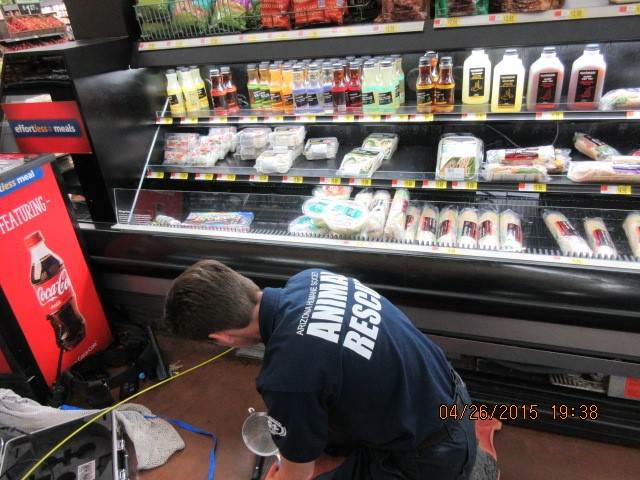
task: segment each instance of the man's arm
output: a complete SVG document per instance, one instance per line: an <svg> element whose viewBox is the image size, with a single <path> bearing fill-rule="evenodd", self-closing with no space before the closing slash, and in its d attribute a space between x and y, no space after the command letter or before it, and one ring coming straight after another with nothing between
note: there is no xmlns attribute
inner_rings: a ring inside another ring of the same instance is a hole
<svg viewBox="0 0 640 480"><path fill-rule="evenodd" d="M315 461L304 463L299 463L291 462L283 458L279 464L274 464L271 468L265 480L308 480L312 479L314 471Z"/></svg>

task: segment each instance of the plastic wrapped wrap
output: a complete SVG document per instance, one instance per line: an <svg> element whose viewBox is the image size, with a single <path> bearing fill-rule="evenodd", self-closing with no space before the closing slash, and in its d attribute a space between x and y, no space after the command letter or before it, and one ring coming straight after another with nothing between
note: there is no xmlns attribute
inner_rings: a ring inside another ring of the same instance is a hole
<svg viewBox="0 0 640 480"><path fill-rule="evenodd" d="M592 159L597 160L603 160L607 157L614 155L620 155L619 151L600 140L584 133L576 132L573 139L575 149Z"/></svg>
<svg viewBox="0 0 640 480"><path fill-rule="evenodd" d="M275 127L273 131L268 134L269 144L273 147L287 147L291 148L303 144L306 134L305 126L299 125L297 126L283 126Z"/></svg>
<svg viewBox="0 0 640 480"><path fill-rule="evenodd" d="M335 233L341 235L356 235L362 232L367 223L369 213L367 208L357 202L350 200L336 200L326 210L323 217L325 223L330 230Z"/></svg>
<svg viewBox="0 0 640 480"><path fill-rule="evenodd" d="M438 148L438 155L436 171L436 177L440 179L456 181L477 179L478 170L483 158L483 141L470 134L446 134L441 137Z"/></svg>
<svg viewBox="0 0 640 480"><path fill-rule="evenodd" d="M152 221L152 225L177 227L183 225L180 221L172 217L165 215L158 215Z"/></svg>
<svg viewBox="0 0 640 480"><path fill-rule="evenodd" d="M640 164L616 164L606 161L592 161L570 162L569 170L567 176L572 181L581 183L586 182L617 183L640 183Z"/></svg>
<svg viewBox="0 0 640 480"><path fill-rule="evenodd" d="M271 133L271 129L266 127L252 127L250 128L245 128L238 133L238 146L241 147L265 148L268 146L269 136Z"/></svg>
<svg viewBox="0 0 640 480"><path fill-rule="evenodd" d="M298 217L289 223L288 229L289 233L296 234L304 234L323 235L328 233L328 230L326 226L322 224L317 222L313 219L307 215L303 215Z"/></svg>
<svg viewBox="0 0 640 480"><path fill-rule="evenodd" d="M640 109L640 88L625 88L612 90L601 97L599 105L599 110L635 110Z"/></svg>
<svg viewBox="0 0 640 480"><path fill-rule="evenodd" d="M499 219L499 214L494 208L483 208L479 210L478 223L478 246L481 248L494 250L500 248Z"/></svg>
<svg viewBox="0 0 640 480"><path fill-rule="evenodd" d="M546 165L555 161L556 154L553 145L510 149L499 149L487 150L486 155L486 159L487 163L495 164L516 165Z"/></svg>
<svg viewBox="0 0 640 480"><path fill-rule="evenodd" d="M389 160L397 149L399 141L397 134L389 133L372 133L365 138L362 144L362 148L378 151L382 151L384 154L383 160Z"/></svg>
<svg viewBox="0 0 640 480"><path fill-rule="evenodd" d="M629 213L623 223L623 228L625 232L632 253L635 257L640 258L640 212L636 211Z"/></svg>
<svg viewBox="0 0 640 480"><path fill-rule="evenodd" d="M447 206L440 210L438 221L437 243L441 245L454 245L457 240L457 231L458 209L454 206Z"/></svg>
<svg viewBox="0 0 640 480"><path fill-rule="evenodd" d="M374 195L371 203L369 219L365 231L365 235L369 238L381 238L383 235L385 226L391 203L391 197L388 191L384 190L377 190Z"/></svg>
<svg viewBox="0 0 640 480"><path fill-rule="evenodd" d="M254 218L253 212L190 212L182 225L204 228L220 228L244 230L248 230Z"/></svg>
<svg viewBox="0 0 640 480"><path fill-rule="evenodd" d="M338 175L347 176L365 176L370 177L379 167L383 159L384 153L381 151L376 151L360 148L356 148L345 155L337 172Z"/></svg>
<svg viewBox="0 0 640 480"><path fill-rule="evenodd" d="M589 245L595 254L610 257L614 257L618 255L617 250L609 232L602 218L594 217L596 218L588 217L584 219L584 227Z"/></svg>
<svg viewBox="0 0 640 480"><path fill-rule="evenodd" d="M417 234L416 235L416 239L420 242L428 243L432 244L436 242L437 238L438 218L438 208L428 202L423 208L420 216Z"/></svg>
<svg viewBox="0 0 640 480"><path fill-rule="evenodd" d="M408 190L404 189L396 189L384 229L384 237L388 239L394 239L399 240L403 238L405 229L406 219L406 215L409 204L410 195Z"/></svg>
<svg viewBox="0 0 640 480"><path fill-rule="evenodd" d="M295 159L293 150L281 149L277 150L273 149L271 150L266 150L259 155L257 159L254 167L258 173L265 174L271 174L276 173L283 174L289 171Z"/></svg>
<svg viewBox="0 0 640 480"><path fill-rule="evenodd" d="M564 214L555 210L545 210L543 217L546 225L552 235L558 244L561 250L564 255L577 255L584 254L591 255L592 251L585 240L577 231Z"/></svg>
<svg viewBox="0 0 640 480"><path fill-rule="evenodd" d="M303 153L307 160L318 160L335 158L339 147L339 143L336 137L322 137L320 138L312 138L308 139L305 145Z"/></svg>
<svg viewBox="0 0 640 480"><path fill-rule="evenodd" d="M514 165L490 164L486 164L482 171L482 178L488 182L541 182L545 183L551 180L547 172L547 168L542 165L532 165L528 166Z"/></svg>
<svg viewBox="0 0 640 480"><path fill-rule="evenodd" d="M405 241L416 241L417 231L419 226L419 222L421 214L421 211L419 207L412 205L410 205L407 210L405 222L405 229L404 234L402 238Z"/></svg>
<svg viewBox="0 0 640 480"><path fill-rule="evenodd" d="M373 203L374 193L373 189L362 189L353 199L364 206L368 209L370 209Z"/></svg>
<svg viewBox="0 0 640 480"><path fill-rule="evenodd" d="M457 240L458 246L468 248L476 248L478 244L478 214L476 208L463 208L458 216L457 231Z"/></svg>
<svg viewBox="0 0 640 480"><path fill-rule="evenodd" d="M333 199L341 199L345 200L350 198L352 191L352 187L348 186L332 185L322 185L314 188L312 192L314 197L325 197Z"/></svg>
<svg viewBox="0 0 640 480"><path fill-rule="evenodd" d="M524 247L524 236L522 226L521 216L512 210L508 209L500 213L500 247L502 250L515 251L521 251Z"/></svg>

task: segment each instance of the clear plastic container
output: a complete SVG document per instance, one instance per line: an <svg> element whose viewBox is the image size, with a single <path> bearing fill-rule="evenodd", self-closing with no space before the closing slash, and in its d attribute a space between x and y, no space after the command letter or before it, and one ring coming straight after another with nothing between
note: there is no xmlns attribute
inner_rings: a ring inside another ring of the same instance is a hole
<svg viewBox="0 0 640 480"><path fill-rule="evenodd" d="M344 176L371 176L379 167L383 160L384 152L380 150L372 150L360 148L355 148L344 156L337 174Z"/></svg>
<svg viewBox="0 0 640 480"><path fill-rule="evenodd" d="M438 153L436 173L437 178L451 181L474 180L478 179L478 170L483 158L483 141L470 134L466 133L464 134L446 134L441 137L438 148Z"/></svg>
<svg viewBox="0 0 640 480"><path fill-rule="evenodd" d="M311 138L307 140L303 153L307 160L320 160L324 159L335 158L339 147L339 143L337 137L322 137L320 138Z"/></svg>
<svg viewBox="0 0 640 480"><path fill-rule="evenodd" d="M295 160L294 151L287 149L269 149L271 150L266 150L260 154L256 160L255 167L258 173L267 174L279 173L282 174L287 173Z"/></svg>
<svg viewBox="0 0 640 480"><path fill-rule="evenodd" d="M306 135L306 130L304 126L281 126L279 127L275 127L273 131L269 135L269 142L272 147L294 147L303 143Z"/></svg>
<svg viewBox="0 0 640 480"><path fill-rule="evenodd" d="M268 147L255 147L251 146L239 145L235 151L234 158L241 161L254 160L258 158L260 154L267 150Z"/></svg>
<svg viewBox="0 0 640 480"><path fill-rule="evenodd" d="M264 148L268 146L269 135L271 132L271 128L261 127L255 127L253 128L248 128L244 129L238 133L238 145L241 147L247 147Z"/></svg>
<svg viewBox="0 0 640 480"><path fill-rule="evenodd" d="M381 151L384 153L384 160L389 160L393 154L397 149L399 141L397 134L387 133L372 133L365 138L362 144L362 148Z"/></svg>

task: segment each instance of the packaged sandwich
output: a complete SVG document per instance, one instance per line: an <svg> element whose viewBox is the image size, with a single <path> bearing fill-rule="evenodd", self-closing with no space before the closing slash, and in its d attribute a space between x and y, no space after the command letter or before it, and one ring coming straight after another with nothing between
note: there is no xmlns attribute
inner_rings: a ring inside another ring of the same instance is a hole
<svg viewBox="0 0 640 480"><path fill-rule="evenodd" d="M438 218L438 208L428 203L423 208L420 217L416 239L421 242L433 244L437 241Z"/></svg>
<svg viewBox="0 0 640 480"><path fill-rule="evenodd" d="M261 153L257 158L254 167L258 173L265 174L271 174L276 173L283 174L288 172L293 164L295 157L293 151L282 147L275 147L274 149L266 150Z"/></svg>
<svg viewBox="0 0 640 480"><path fill-rule="evenodd" d="M440 210L438 221L437 243L441 245L449 245L453 246L456 242L457 238L456 233L457 227L458 211L455 206L447 206Z"/></svg>
<svg viewBox="0 0 640 480"><path fill-rule="evenodd" d="M312 192L313 196L318 197L325 197L335 199L349 199L352 191L352 186L332 185L322 185L314 188Z"/></svg>
<svg viewBox="0 0 640 480"><path fill-rule="evenodd" d="M384 238L390 239L401 240L404 236L407 209L409 205L409 192L405 189L397 189L393 198L384 230Z"/></svg>
<svg viewBox="0 0 640 480"><path fill-rule="evenodd" d="M371 208L374 196L374 192L373 189L362 189L359 193L355 195L354 200L369 209Z"/></svg>
<svg viewBox="0 0 640 480"><path fill-rule="evenodd" d="M335 200L332 205L327 208L324 214L323 219L328 228L333 232L340 235L355 235L362 232L367 223L369 213L367 208L357 202L350 200Z"/></svg>
<svg viewBox="0 0 640 480"><path fill-rule="evenodd" d="M613 155L619 155L620 153L614 148L600 140L584 133L576 132L574 135L574 147L580 152L592 159L597 160L602 160L606 157Z"/></svg>
<svg viewBox="0 0 640 480"><path fill-rule="evenodd" d="M596 217L594 218L588 217L584 219L584 227L589 245L595 254L609 257L613 257L617 256L617 250L608 230L602 218Z"/></svg>
<svg viewBox="0 0 640 480"><path fill-rule="evenodd" d="M608 159L604 161L590 161L570 162L569 170L567 176L572 181L581 183L586 182L617 183L640 183L640 164L615 164L611 162Z"/></svg>
<svg viewBox="0 0 640 480"><path fill-rule="evenodd" d="M473 180L477 179L478 171L483 158L483 141L470 134L446 134L441 137L438 148L438 155L436 171L436 178L441 179L454 181L469 180Z"/></svg>
<svg viewBox="0 0 640 480"><path fill-rule="evenodd" d="M238 142L238 146L244 147L265 148L268 146L269 136L271 132L271 129L267 127L250 127L242 130L237 134Z"/></svg>
<svg viewBox="0 0 640 480"><path fill-rule="evenodd" d="M319 138L312 138L308 139L305 145L303 153L307 160L318 160L334 158L336 157L339 145L338 139L335 137L323 137Z"/></svg>
<svg viewBox="0 0 640 480"><path fill-rule="evenodd" d="M251 212L216 212L207 211L203 212L190 212L182 225L204 228L220 228L247 231L248 230L254 218L254 214Z"/></svg>
<svg viewBox="0 0 640 480"><path fill-rule="evenodd" d="M508 209L500 213L500 247L502 250L513 251L521 251L524 247L524 238L522 226L521 216L512 210Z"/></svg>
<svg viewBox="0 0 640 480"><path fill-rule="evenodd" d="M457 233L457 242L459 247L476 248L478 244L478 216L476 208L463 208L458 216Z"/></svg>
<svg viewBox="0 0 640 480"><path fill-rule="evenodd" d="M551 145L545 146L508 149L503 149L487 150L486 155L486 161L491 164L520 165L545 165L555 160L555 148Z"/></svg>
<svg viewBox="0 0 640 480"><path fill-rule="evenodd" d="M640 258L640 212L635 211L629 213L623 223L623 228L627 237L628 242L633 255L636 257Z"/></svg>
<svg viewBox="0 0 640 480"><path fill-rule="evenodd" d="M151 224L161 226L178 227L182 225L180 221L172 217L165 215L157 215Z"/></svg>
<svg viewBox="0 0 640 480"><path fill-rule="evenodd" d="M383 235L388 213L390 208L391 201L391 197L388 191L384 190L376 190L370 206L370 213L367 225L365 231L366 238L381 238Z"/></svg>
<svg viewBox="0 0 640 480"><path fill-rule="evenodd" d="M326 197L313 197L304 202L302 209L302 213L307 216L311 218L320 225L324 225L324 218L325 214L329 208L334 204L334 200Z"/></svg>
<svg viewBox="0 0 640 480"><path fill-rule="evenodd" d="M540 182L545 183L551 180L547 172L547 168L543 165L532 165L528 166L495 164L486 164L482 171L482 176L485 181L490 182Z"/></svg>
<svg viewBox="0 0 640 480"><path fill-rule="evenodd" d="M564 214L555 210L544 210L543 217L546 225L552 235L557 242L561 250L564 255L591 255L592 252L586 241L580 235Z"/></svg>
<svg viewBox="0 0 640 480"><path fill-rule="evenodd" d="M623 88L609 91L601 97L599 104L599 110L635 110L640 109L640 88Z"/></svg>
<svg viewBox="0 0 640 480"><path fill-rule="evenodd" d="M365 176L369 177L379 168L384 156L384 152L380 150L372 150L360 148L355 148L344 156L337 174L343 176Z"/></svg>
<svg viewBox="0 0 640 480"><path fill-rule="evenodd" d="M480 248L491 249L498 249L500 245L499 226L499 214L494 208L483 208L479 210L478 221L479 229L478 236L478 245Z"/></svg>
<svg viewBox="0 0 640 480"><path fill-rule="evenodd" d="M300 125L294 126L281 126L275 127L273 131L268 134L268 138L269 144L273 147L294 147L303 144L306 134L306 130L304 126Z"/></svg>
<svg viewBox="0 0 640 480"><path fill-rule="evenodd" d="M398 142L398 135L391 133L372 133L365 138L362 144L362 148L384 152L383 160L389 160L393 154L397 150Z"/></svg>
<svg viewBox="0 0 640 480"><path fill-rule="evenodd" d="M419 207L412 205L410 205L407 210L405 224L405 229L404 234L402 239L406 241L412 241L416 240L417 230L418 230L421 211Z"/></svg>
<svg viewBox="0 0 640 480"><path fill-rule="evenodd" d="M329 233L326 226L318 223L313 219L308 216L304 215L298 217L291 222L288 227L289 233L296 234L303 234L321 235Z"/></svg>

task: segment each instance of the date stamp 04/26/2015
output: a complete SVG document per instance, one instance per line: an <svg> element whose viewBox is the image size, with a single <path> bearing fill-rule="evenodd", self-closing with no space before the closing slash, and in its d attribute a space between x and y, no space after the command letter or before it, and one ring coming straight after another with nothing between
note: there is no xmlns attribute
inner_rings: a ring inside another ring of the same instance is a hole
<svg viewBox="0 0 640 480"><path fill-rule="evenodd" d="M594 421L598 419L599 412L597 404L568 405L564 404L541 405L537 404L491 404L459 403L450 405L444 404L439 405L439 416L441 420L460 420L467 418L474 420L489 420L494 419L502 421L517 420L536 421L543 415L547 419L563 421L570 420Z"/></svg>

